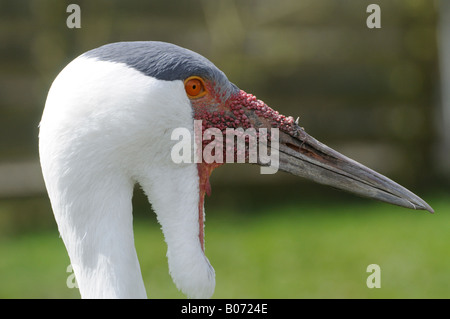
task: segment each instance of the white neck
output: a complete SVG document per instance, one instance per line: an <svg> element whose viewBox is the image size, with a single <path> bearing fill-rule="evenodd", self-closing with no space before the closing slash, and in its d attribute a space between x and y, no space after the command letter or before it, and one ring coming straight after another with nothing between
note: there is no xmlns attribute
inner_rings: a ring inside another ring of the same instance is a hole
<svg viewBox="0 0 450 319"><path fill-rule="evenodd" d="M203 252L199 240L199 184L196 164L174 164L170 157L170 151L175 141L171 141L171 132L178 127L188 127L193 137L193 122L192 109L184 91L184 84L180 81L160 81L144 75L121 64L96 61L82 57L75 60L64 69L54 82L48 96L40 128L40 156L44 178L60 233L68 251L82 297L87 298L145 298L146 294L134 245L131 198L135 181L140 183L152 204L162 228L168 247L169 270L177 287L190 297L208 298L213 294L215 284L214 272Z"/></svg>
<svg viewBox="0 0 450 319"><path fill-rule="evenodd" d="M184 292L189 298L210 298L214 292L215 284L215 273L203 251L199 238L199 223L199 192L198 173L196 164L173 164L171 168L167 170L163 178L156 172L150 172L143 174L139 181L151 202L163 231L168 248L167 254L170 273L178 289Z"/></svg>
<svg viewBox="0 0 450 319"><path fill-rule="evenodd" d="M56 216L60 232L67 249L80 291L82 298L146 298L146 293L134 244L131 201L133 186L130 181L122 178L110 176L106 179L97 181L95 185L81 185L73 190L68 190L55 204L61 200L63 204L53 209L60 212Z"/></svg>

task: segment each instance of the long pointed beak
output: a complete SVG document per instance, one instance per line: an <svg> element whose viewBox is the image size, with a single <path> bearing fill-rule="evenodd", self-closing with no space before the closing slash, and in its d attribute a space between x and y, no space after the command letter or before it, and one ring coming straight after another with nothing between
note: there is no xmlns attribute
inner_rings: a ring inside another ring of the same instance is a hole
<svg viewBox="0 0 450 319"><path fill-rule="evenodd" d="M279 128L279 169L286 172L312 180L318 183L327 185L366 197L371 198L392 204L413 209L426 210L433 214L434 210L426 202L410 191L386 177L324 145L309 135L290 117L285 117L272 109L252 95L241 91L233 97L231 104L234 108L234 113L245 117L239 119L249 127L260 128Z"/></svg>
<svg viewBox="0 0 450 319"><path fill-rule="evenodd" d="M432 207L419 197L410 191L386 177L355 161L343 155L318 141L309 135L297 125L295 129L296 134L288 134L284 132L280 132L279 149L279 169L286 172L312 180L318 183L327 185L366 197L371 198L392 204L413 209L426 210L434 214Z"/></svg>

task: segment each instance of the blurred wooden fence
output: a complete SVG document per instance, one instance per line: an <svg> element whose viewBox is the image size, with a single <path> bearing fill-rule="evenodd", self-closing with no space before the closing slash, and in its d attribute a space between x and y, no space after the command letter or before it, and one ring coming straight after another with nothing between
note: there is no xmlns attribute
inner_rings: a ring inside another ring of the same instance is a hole
<svg viewBox="0 0 450 319"><path fill-rule="evenodd" d="M120 1L116 0L76 1L2 1L0 5L0 162L12 163L38 161L37 144L38 125L48 89L54 77L72 59L87 50L109 42L137 40L158 40L176 43L205 55L227 74L230 80L243 89L254 94L286 115L299 116L301 124L309 133L325 143L381 172L400 179L406 185L428 182L440 173L435 150L440 148L442 130L436 129L439 119L439 72L437 31L438 3L426 0L375 1L381 8L381 29L369 29L366 25L366 6L374 1L315 0L263 1L192 1ZM255 171L239 168L218 170L216 182L228 183L239 178L250 184L262 180ZM66 6L70 3L79 3L82 12L81 29L68 29L66 25ZM0 183L24 178L0 178ZM267 180L279 182L280 178L273 177Z"/></svg>

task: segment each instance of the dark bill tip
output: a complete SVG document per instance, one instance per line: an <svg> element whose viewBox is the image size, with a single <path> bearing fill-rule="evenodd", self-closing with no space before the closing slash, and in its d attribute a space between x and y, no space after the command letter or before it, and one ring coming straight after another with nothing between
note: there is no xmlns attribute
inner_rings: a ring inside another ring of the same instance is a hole
<svg viewBox="0 0 450 319"><path fill-rule="evenodd" d="M419 197L407 189L388 178L353 160L341 154L318 141L302 130L301 134L298 134L294 137L289 134L280 132L279 151L280 149L279 169L289 173L309 179L321 184L327 185L366 197L392 204L416 210L424 210L434 213L432 207Z"/></svg>

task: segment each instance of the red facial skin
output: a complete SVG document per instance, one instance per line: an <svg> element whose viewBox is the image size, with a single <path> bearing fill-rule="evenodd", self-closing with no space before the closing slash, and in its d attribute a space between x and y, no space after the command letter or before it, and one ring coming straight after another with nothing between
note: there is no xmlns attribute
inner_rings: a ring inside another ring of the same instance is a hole
<svg viewBox="0 0 450 319"><path fill-rule="evenodd" d="M270 128L278 128L286 133L295 136L294 119L280 114L252 95L240 90L230 95L226 98L226 92L221 91L215 84L204 79L204 88L206 94L198 98L191 98L191 103L193 107L195 120L202 120L202 136L206 129L213 128L218 128L225 135L226 128L242 128L245 130L249 128L268 128L268 137L270 140ZM203 206L205 194L210 195L211 189L209 178L213 170L224 163L208 163L204 162L197 164L198 170L200 191L199 202L199 238L201 246L204 251L204 219ZM203 141L202 149L212 141L209 140ZM235 146L235 157L237 151ZM246 156L246 161L248 160L248 156Z"/></svg>

